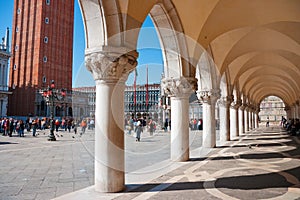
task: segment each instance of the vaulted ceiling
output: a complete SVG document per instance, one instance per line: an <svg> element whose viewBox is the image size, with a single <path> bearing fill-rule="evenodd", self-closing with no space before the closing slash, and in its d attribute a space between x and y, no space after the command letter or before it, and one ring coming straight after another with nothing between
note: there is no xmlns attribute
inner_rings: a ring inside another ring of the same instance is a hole
<svg viewBox="0 0 300 200"><path fill-rule="evenodd" d="M175 31L182 32L188 39L196 41L197 45L188 41L186 50L190 58L199 59L197 44L210 51L211 55L221 75L225 73L228 78L227 82L238 90L251 101L258 103L265 97L269 95L275 95L281 98L286 104L291 105L300 99L300 4L300 0L146 0L109 0L100 2L96 0L79 0L82 7L87 36L91 35L91 27L97 25L96 20L101 21L101 16L106 18L105 34L112 35L119 31L126 31L140 27L146 17L151 11L155 5L162 5L167 17L160 16L162 20L170 20ZM119 24L110 23L112 18L122 19ZM88 8L94 5L99 7ZM88 13L87 10L95 10ZM101 43L101 40L95 42ZM96 32L93 37L97 36Z"/></svg>

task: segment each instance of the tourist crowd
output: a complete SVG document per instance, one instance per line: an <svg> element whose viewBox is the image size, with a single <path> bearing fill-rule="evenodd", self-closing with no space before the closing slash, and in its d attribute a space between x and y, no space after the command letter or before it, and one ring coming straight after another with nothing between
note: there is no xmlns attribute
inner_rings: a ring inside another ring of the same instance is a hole
<svg viewBox="0 0 300 200"><path fill-rule="evenodd" d="M24 133L31 133L35 138L37 135L37 130L42 130L49 129L50 127L50 118L37 118L29 117L24 120L25 119L5 118L0 118L0 132L3 136L7 136L12 137L14 133L15 134L20 137L24 137ZM94 129L95 125L95 124L94 120L89 118L85 118L78 120L76 120L72 118L62 118L61 120L59 119L55 119L55 128L57 133L61 128L64 132L65 131L71 132L72 128L75 133L77 133L77 128L80 127L80 134L86 133L85 132L86 128L90 129Z"/></svg>
<svg viewBox="0 0 300 200"><path fill-rule="evenodd" d="M300 120L298 118L294 119L294 118L288 120L283 117L282 116L281 125L281 126L287 130L289 134L293 135L294 136L298 135L299 137L300 133Z"/></svg>
<svg viewBox="0 0 300 200"><path fill-rule="evenodd" d="M137 141L139 142L141 137L142 132L144 132L146 128L147 129L148 129L151 137L155 131L157 127L157 125L155 121L153 119L149 118L149 119L144 118L140 117L142 118L125 118L125 129L128 130L128 134L131 135L133 131L135 132L136 140Z"/></svg>

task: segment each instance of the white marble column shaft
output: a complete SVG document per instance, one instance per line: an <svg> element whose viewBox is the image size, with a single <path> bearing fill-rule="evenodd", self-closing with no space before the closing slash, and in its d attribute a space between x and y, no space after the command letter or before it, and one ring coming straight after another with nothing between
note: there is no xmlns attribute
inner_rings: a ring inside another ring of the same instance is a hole
<svg viewBox="0 0 300 200"><path fill-rule="evenodd" d="M230 108L230 137L231 139L235 138L239 136L239 108L238 110L239 105L238 103L234 103Z"/></svg>
<svg viewBox="0 0 300 200"><path fill-rule="evenodd" d="M202 146L204 147L211 148L216 147L216 127L215 112L215 108L216 100L218 99L220 92L219 90L213 90L209 91L201 91L197 92L198 97L201 102L202 102L203 110L203 129L202 138L203 136L202 142Z"/></svg>
<svg viewBox="0 0 300 200"><path fill-rule="evenodd" d="M215 104L207 103L203 103L203 134L202 146L211 148L216 146L216 130L215 125L216 127L215 120Z"/></svg>
<svg viewBox="0 0 300 200"><path fill-rule="evenodd" d="M121 191L125 188L124 163L124 133L122 123L124 106L123 101L125 83L119 85L115 82L96 81L96 107L95 140L95 189L100 192L114 192Z"/></svg>
<svg viewBox="0 0 300 200"><path fill-rule="evenodd" d="M245 125L245 131L248 132L249 130L249 115L248 108L245 108L244 114L245 116L245 121L244 119Z"/></svg>
<svg viewBox="0 0 300 200"><path fill-rule="evenodd" d="M256 130L258 127L259 129L258 115L258 114L256 111L254 114L254 120Z"/></svg>
<svg viewBox="0 0 300 200"><path fill-rule="evenodd" d="M136 59L138 55L136 51L128 51L124 48L112 47L103 47L103 51L91 53L86 56L86 66L89 71L91 71L96 82L96 97L95 120L95 190L99 192L118 192L124 190L125 186L124 147L124 133L123 129L124 125L124 98L125 80L127 79L128 75L137 65Z"/></svg>
<svg viewBox="0 0 300 200"><path fill-rule="evenodd" d="M239 111L239 117L238 115L239 121L239 135L243 135L241 134L245 133L245 120L244 115L245 117L244 112L244 107L242 106L240 107L238 113Z"/></svg>
<svg viewBox="0 0 300 200"><path fill-rule="evenodd" d="M251 108L249 111L249 129L252 130L253 128L253 113Z"/></svg>
<svg viewBox="0 0 300 200"><path fill-rule="evenodd" d="M225 97L224 97L219 100L219 107L220 111L219 115L220 123L220 132L219 130L220 136L220 141L229 141L230 139L230 110L229 108L231 101L229 98Z"/></svg>
<svg viewBox="0 0 300 200"><path fill-rule="evenodd" d="M171 111L172 109L171 116L171 149L171 160L176 161L185 161L189 160L189 124L185 122L187 121L188 123L189 115L189 98L187 97L180 98L176 97L171 97Z"/></svg>
<svg viewBox="0 0 300 200"><path fill-rule="evenodd" d="M183 77L175 79L167 78L162 80L162 87L165 93L171 97L171 160L176 161L185 161L189 160L189 98L192 93L195 86L197 82L195 78L188 78Z"/></svg>

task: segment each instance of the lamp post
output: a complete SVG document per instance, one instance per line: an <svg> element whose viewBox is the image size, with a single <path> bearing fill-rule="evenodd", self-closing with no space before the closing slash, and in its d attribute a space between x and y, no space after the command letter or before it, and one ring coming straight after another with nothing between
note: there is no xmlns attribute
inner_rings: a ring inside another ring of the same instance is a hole
<svg viewBox="0 0 300 200"><path fill-rule="evenodd" d="M65 89L56 89L55 86L54 80L52 80L51 83L51 85L47 88L43 90L43 96L49 104L50 106L50 134L48 140L51 141L56 141L56 138L54 134L54 127L55 125L54 116L55 100L61 101L65 99L66 93Z"/></svg>

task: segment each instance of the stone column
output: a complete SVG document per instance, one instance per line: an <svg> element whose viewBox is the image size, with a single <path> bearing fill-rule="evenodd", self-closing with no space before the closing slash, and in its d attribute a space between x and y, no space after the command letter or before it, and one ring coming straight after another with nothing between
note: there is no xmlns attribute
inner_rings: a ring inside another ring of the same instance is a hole
<svg viewBox="0 0 300 200"><path fill-rule="evenodd" d="M166 78L162 80L162 87L165 93L171 97L171 160L176 161L185 161L189 160L189 98L193 91L195 86L196 86L197 82L195 78L189 78L181 77L179 78Z"/></svg>
<svg viewBox="0 0 300 200"><path fill-rule="evenodd" d="M236 137L239 136L239 109L238 109L240 105L240 102L238 101L231 103L230 112L230 137L231 139Z"/></svg>
<svg viewBox="0 0 300 200"><path fill-rule="evenodd" d="M199 91L198 90L197 95L199 99L202 103L203 109L203 134L202 132L203 137L202 142L202 146L205 147L212 148L216 146L216 130L215 109L215 104L220 95L220 90L211 90L209 91Z"/></svg>
<svg viewBox="0 0 300 200"><path fill-rule="evenodd" d="M296 103L292 104L291 108L291 112L292 118L294 118L295 120L296 116L296 104L294 104Z"/></svg>
<svg viewBox="0 0 300 200"><path fill-rule="evenodd" d="M295 118L299 118L299 101L296 101L295 104Z"/></svg>
<svg viewBox="0 0 300 200"><path fill-rule="evenodd" d="M255 107L253 114L253 119L254 127L256 130L259 126L258 125L258 119L259 107Z"/></svg>
<svg viewBox="0 0 300 200"><path fill-rule="evenodd" d="M291 108L289 106L285 106L284 111L285 109L287 115L287 119L288 121L291 117Z"/></svg>
<svg viewBox="0 0 300 200"><path fill-rule="evenodd" d="M239 135L243 135L241 134L245 133L245 120L244 115L245 117L244 112L245 108L244 105L241 105L239 108L239 117L238 115L239 121Z"/></svg>
<svg viewBox="0 0 300 200"><path fill-rule="evenodd" d="M137 65L136 59L138 55L136 51L127 52L124 48L105 47L101 52L91 53L86 55L86 66L89 71L91 71L96 82L96 96L95 127L95 190L101 192L116 192L121 191L125 188L124 161L124 133L123 129L124 125L124 96L125 82L129 74Z"/></svg>
<svg viewBox="0 0 300 200"><path fill-rule="evenodd" d="M253 110L251 106L249 109L249 130L252 130L253 128Z"/></svg>
<svg viewBox="0 0 300 200"><path fill-rule="evenodd" d="M255 110L253 110L252 113L252 128L255 129L256 128L255 117Z"/></svg>
<svg viewBox="0 0 300 200"><path fill-rule="evenodd" d="M249 109L246 105L245 107L245 112L244 110L245 120L244 119L245 127L245 131L247 131L248 133L249 129Z"/></svg>
<svg viewBox="0 0 300 200"><path fill-rule="evenodd" d="M258 121L259 117L259 108L258 108L255 110L254 117L255 128L259 128L259 119Z"/></svg>
<svg viewBox="0 0 300 200"><path fill-rule="evenodd" d="M229 108L232 101L232 97L223 97L217 102L219 103L220 115L219 120L220 118L220 132L219 130L220 137L220 141L229 141L230 139L230 112Z"/></svg>

